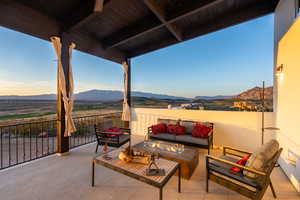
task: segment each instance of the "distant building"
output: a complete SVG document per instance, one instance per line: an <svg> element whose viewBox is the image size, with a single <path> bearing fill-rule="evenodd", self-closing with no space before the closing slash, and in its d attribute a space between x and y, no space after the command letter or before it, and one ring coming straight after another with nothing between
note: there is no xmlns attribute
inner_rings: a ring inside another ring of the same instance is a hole
<svg viewBox="0 0 300 200"><path fill-rule="evenodd" d="M204 106L200 103L189 103L187 104L181 104L181 106L179 106L183 109L192 110L204 110Z"/></svg>
<svg viewBox="0 0 300 200"><path fill-rule="evenodd" d="M234 102L233 106L234 108L238 108L240 110L249 110L254 111L258 110L258 106L253 104L253 103L245 101L237 101L235 102Z"/></svg>
<svg viewBox="0 0 300 200"><path fill-rule="evenodd" d="M199 106L198 109L201 110L205 110L204 106Z"/></svg>

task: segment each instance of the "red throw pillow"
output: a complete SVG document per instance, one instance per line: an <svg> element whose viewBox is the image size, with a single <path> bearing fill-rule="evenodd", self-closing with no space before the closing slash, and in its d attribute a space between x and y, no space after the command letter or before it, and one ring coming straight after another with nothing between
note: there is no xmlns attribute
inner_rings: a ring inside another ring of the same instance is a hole
<svg viewBox="0 0 300 200"><path fill-rule="evenodd" d="M164 123L160 123L156 125L154 125L150 128L152 128L152 133L154 134L165 133L169 132L167 130L167 125Z"/></svg>
<svg viewBox="0 0 300 200"><path fill-rule="evenodd" d="M124 132L118 128L116 127L112 127L112 128L104 130L103 132L111 132L115 134L109 134L107 135L111 137L115 137L115 136L124 134Z"/></svg>
<svg viewBox="0 0 300 200"><path fill-rule="evenodd" d="M186 132L186 128L184 126L178 125L174 125L170 124L167 126L168 132L169 133L179 135L184 135Z"/></svg>
<svg viewBox="0 0 300 200"><path fill-rule="evenodd" d="M207 126L203 124L197 123L197 125L196 123L192 132L192 135L195 137L204 138L208 138L208 134L211 132L212 128Z"/></svg>
<svg viewBox="0 0 300 200"><path fill-rule="evenodd" d="M237 164L245 166L248 159L250 158L251 154L245 156L244 157L236 162ZM237 167L231 167L231 171L234 173L238 173L242 171L242 169Z"/></svg>

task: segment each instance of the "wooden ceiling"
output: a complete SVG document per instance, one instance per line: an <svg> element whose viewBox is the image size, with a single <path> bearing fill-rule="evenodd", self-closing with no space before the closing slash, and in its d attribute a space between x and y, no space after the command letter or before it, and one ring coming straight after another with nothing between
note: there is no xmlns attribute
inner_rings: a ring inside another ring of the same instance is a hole
<svg viewBox="0 0 300 200"><path fill-rule="evenodd" d="M279 0L53 0L49 1L41 0L0 0L0 25L21 32L49 41L50 36L65 34L77 45L78 50L119 63L128 58L134 57L168 46L212 32L274 12L276 6Z"/></svg>

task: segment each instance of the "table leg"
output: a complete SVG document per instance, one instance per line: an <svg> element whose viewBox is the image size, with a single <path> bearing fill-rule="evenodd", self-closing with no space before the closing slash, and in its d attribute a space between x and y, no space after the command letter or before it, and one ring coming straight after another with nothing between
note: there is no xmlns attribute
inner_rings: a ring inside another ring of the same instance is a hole
<svg viewBox="0 0 300 200"><path fill-rule="evenodd" d="M277 198L273 185L270 179L270 187L274 198Z"/></svg>
<svg viewBox="0 0 300 200"><path fill-rule="evenodd" d="M159 188L159 200L162 200L163 198L163 188Z"/></svg>
<svg viewBox="0 0 300 200"><path fill-rule="evenodd" d="M181 193L181 166L179 163L178 172L178 193Z"/></svg>
<svg viewBox="0 0 300 200"><path fill-rule="evenodd" d="M93 160L92 162L92 183L91 184L93 188L94 186L94 176L95 164Z"/></svg>

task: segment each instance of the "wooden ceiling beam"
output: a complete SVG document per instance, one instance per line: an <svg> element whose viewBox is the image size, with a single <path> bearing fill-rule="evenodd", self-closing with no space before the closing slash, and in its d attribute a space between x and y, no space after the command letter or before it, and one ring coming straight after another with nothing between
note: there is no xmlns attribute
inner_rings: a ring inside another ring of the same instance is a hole
<svg viewBox="0 0 300 200"><path fill-rule="evenodd" d="M108 0L88 0L78 6L79 7L67 15L64 24L64 28L66 32L70 32L80 28L87 24L91 21L96 17L100 15L103 10L104 6L110 1Z"/></svg>
<svg viewBox="0 0 300 200"><path fill-rule="evenodd" d="M190 32L186 34L186 39L190 39L203 35L232 26L237 25L246 21L261 17L271 13L275 10L278 0L274 0L275 4L271 1L265 1L261 2L259 6L255 4L246 6L246 7L237 11L233 13L231 12L227 12L219 16L214 19L209 21L204 24L200 25L193 25L195 26L190 28ZM206 28L201 28L201 27L205 27Z"/></svg>
<svg viewBox="0 0 300 200"><path fill-rule="evenodd" d="M102 42L104 46L104 48L109 49L116 47L132 40L152 31L162 28L164 26L156 17L151 15L144 18L110 35L109 37L102 39Z"/></svg>
<svg viewBox="0 0 300 200"><path fill-rule="evenodd" d="M41 39L49 41L51 36L59 36L63 33L62 24L53 18L46 15L28 6L18 2L11 0L4 0L0 2L0 25L7 28L30 35ZM83 52L88 53L95 56L104 58L118 63L122 63L126 58L125 54L119 50L115 49L105 50L103 46L99 40L90 35L85 34L81 34L75 31L68 33L71 41L76 42L76 49Z"/></svg>
<svg viewBox="0 0 300 200"><path fill-rule="evenodd" d="M156 30L165 26L165 24L160 22L161 23L155 23L152 21L156 21L152 18L155 17L151 15L131 25L130 25L107 37L102 40L104 47L104 48L108 49L116 47L132 40L150 32ZM167 24L171 24L181 19L189 16L216 5L219 3L223 2L225 0L213 0L208 3L199 7L191 8L186 12L180 15L166 21ZM168 17L164 14L163 14L161 10L160 12L162 17L163 15L165 20ZM176 31L175 32L180 32L174 27L172 28ZM183 36L181 34L181 39L185 40L184 39ZM177 34L180 35L179 33Z"/></svg>
<svg viewBox="0 0 300 200"><path fill-rule="evenodd" d="M120 64L128 57L124 53L117 49L111 49L105 50L103 47L102 43L95 37L84 33L80 33L73 31L75 32L68 33L71 40L75 42L76 44L76 49L81 51L85 53L88 53L95 56L110 60Z"/></svg>
<svg viewBox="0 0 300 200"><path fill-rule="evenodd" d="M219 16L212 20L200 25L200 24L196 25L190 28L190 33L185 35L184 41L210 33L232 26L245 22L252 19L264 16L273 12L276 6L272 7L269 2L262 2L260 6L258 7L254 5L246 7L245 8L233 13L231 12L224 13L223 15ZM172 45L178 43L176 40L171 40L165 37L165 39L152 42L148 44L144 44L137 48L127 53L128 57L131 58L142 55L146 53ZM277 1L279 0L274 0ZM276 5L278 4L273 4Z"/></svg>
<svg viewBox="0 0 300 200"><path fill-rule="evenodd" d="M111 60L118 63L122 63L126 58L124 53L117 49L110 49L106 50L103 46L102 42L93 35L79 29L90 22L102 13L104 6L111 0L85 0L84 3L79 5L75 10L68 14L63 23L62 31L69 35L76 44L79 50L89 53L96 56Z"/></svg>
<svg viewBox="0 0 300 200"><path fill-rule="evenodd" d="M184 13L174 17L168 20L168 23L172 23L182 19L186 17L190 16L204 10L217 5L218 4L222 3L223 2L227 0L213 0L208 3L195 8L194 9L190 9L190 10Z"/></svg>
<svg viewBox="0 0 300 200"><path fill-rule="evenodd" d="M147 6L157 17L165 26L175 37L178 41L182 41L182 34L181 30L180 30L173 24L167 22L166 18L166 14L163 8L161 8L159 4L158 4L153 0L144 0L144 2Z"/></svg>
<svg viewBox="0 0 300 200"><path fill-rule="evenodd" d="M54 19L30 7L24 5L15 1L9 0L0 1L0 25L13 30L17 31L40 38L40 39L49 40L50 36L57 35L60 33L60 23Z"/></svg>

